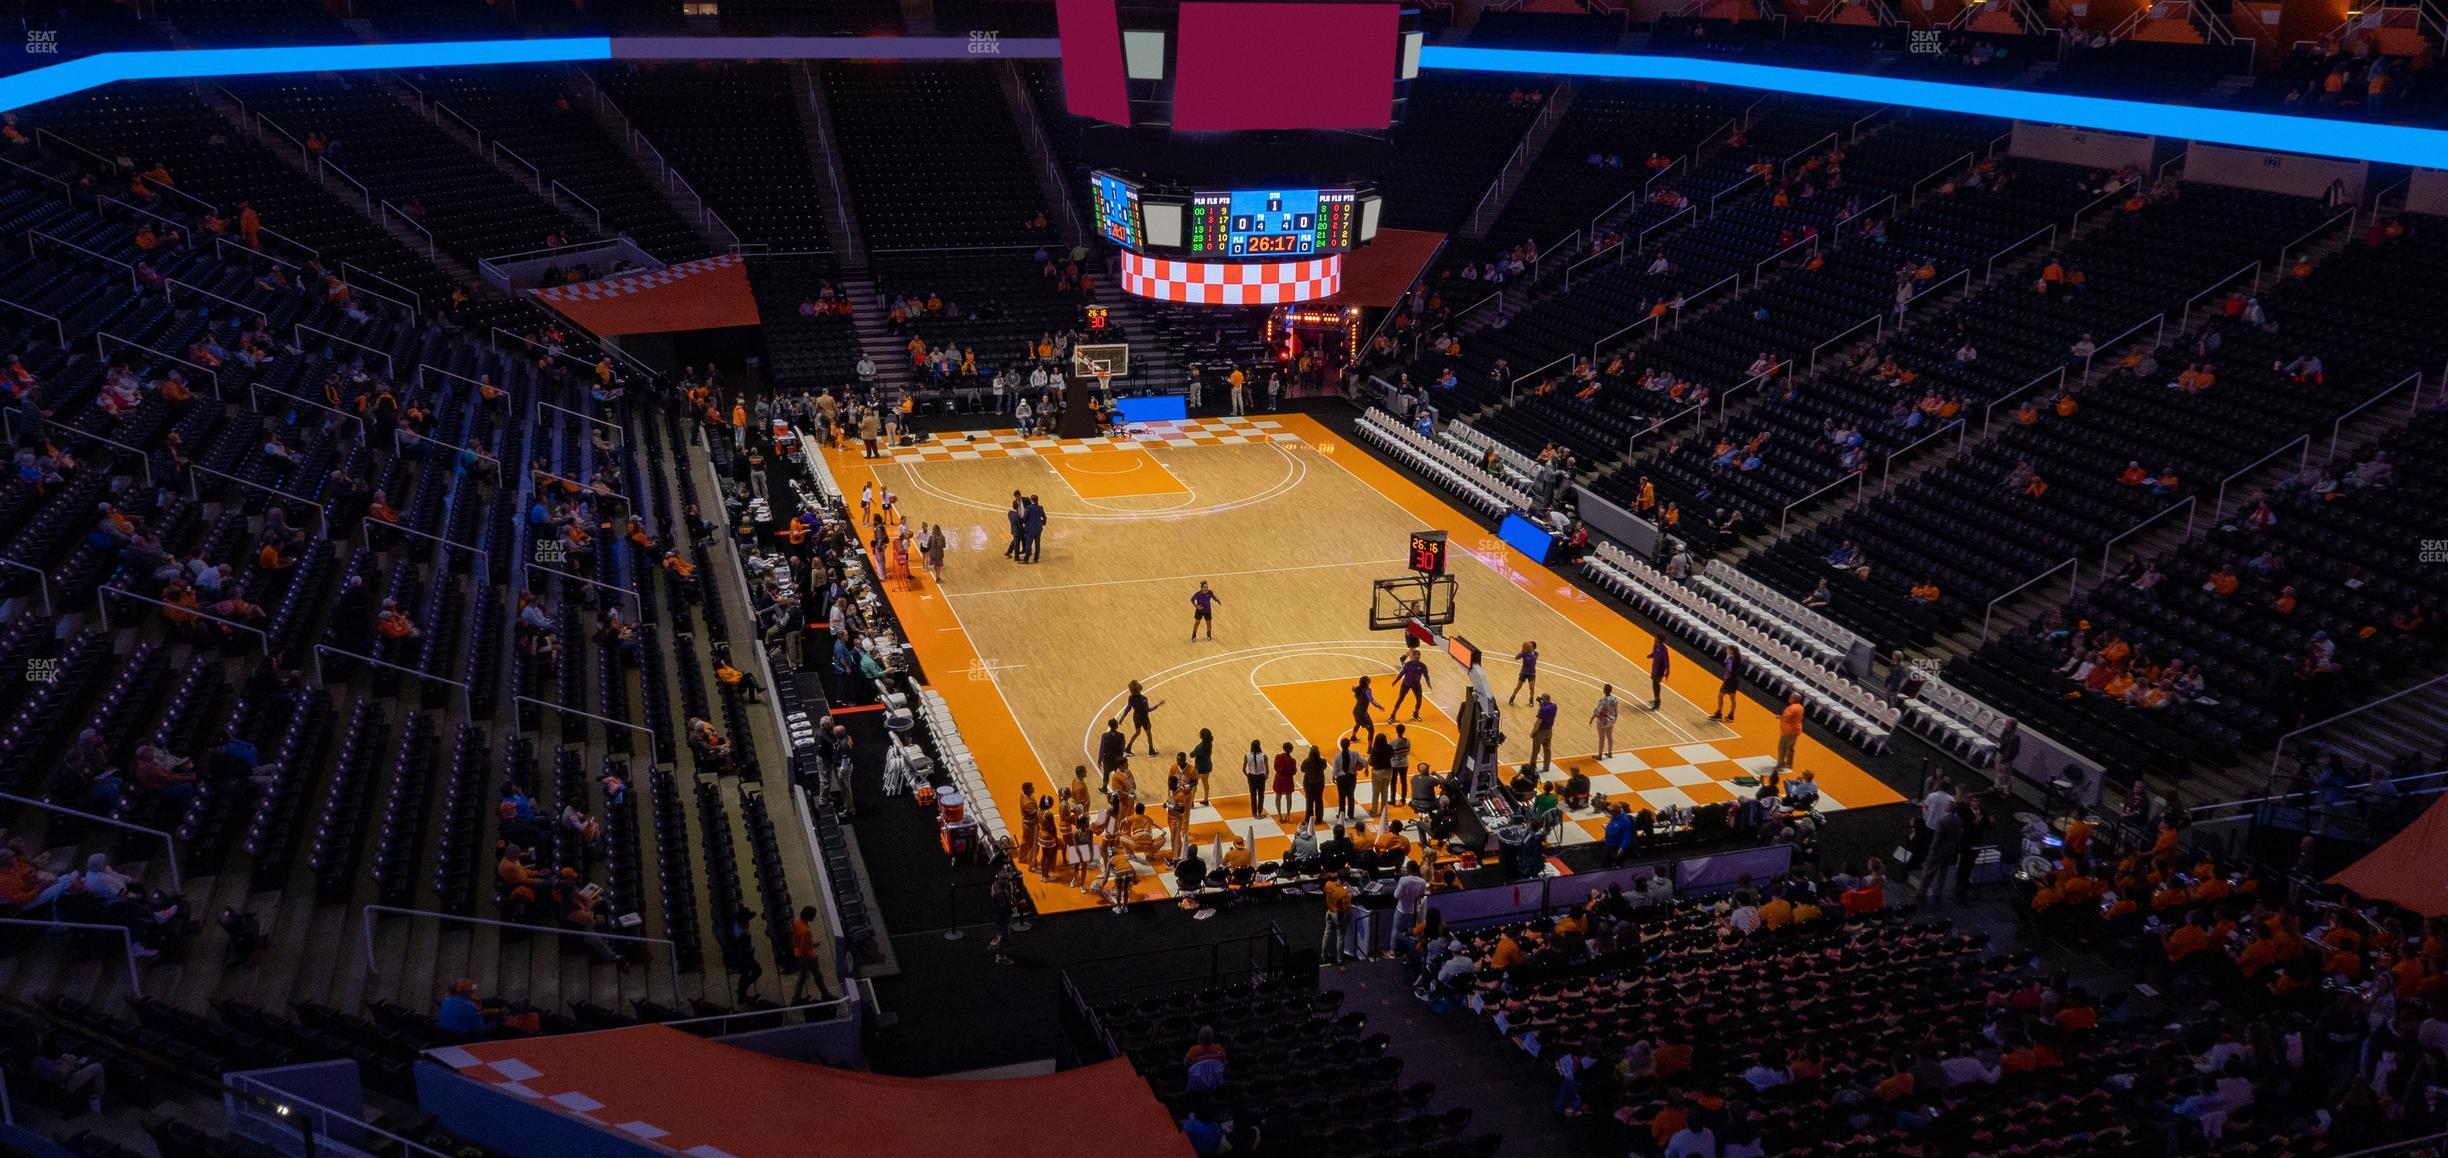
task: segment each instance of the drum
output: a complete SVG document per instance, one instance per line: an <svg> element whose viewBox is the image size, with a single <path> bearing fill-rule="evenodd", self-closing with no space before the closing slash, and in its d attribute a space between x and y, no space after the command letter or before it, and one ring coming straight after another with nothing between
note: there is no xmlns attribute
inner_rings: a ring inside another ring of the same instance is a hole
<svg viewBox="0 0 2448 1158"><path fill-rule="evenodd" d="M965 802L962 794L954 790L947 789L938 793L936 799L940 822L946 825L956 825L965 822Z"/></svg>

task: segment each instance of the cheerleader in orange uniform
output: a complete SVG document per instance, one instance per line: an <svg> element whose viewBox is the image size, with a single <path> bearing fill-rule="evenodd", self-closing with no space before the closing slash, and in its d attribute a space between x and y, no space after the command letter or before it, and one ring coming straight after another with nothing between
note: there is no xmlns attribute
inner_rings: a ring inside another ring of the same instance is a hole
<svg viewBox="0 0 2448 1158"><path fill-rule="evenodd" d="M1037 802L1036 846L1035 853L1038 862L1037 871L1041 879L1051 881L1062 860L1062 846L1054 798L1045 796Z"/></svg>

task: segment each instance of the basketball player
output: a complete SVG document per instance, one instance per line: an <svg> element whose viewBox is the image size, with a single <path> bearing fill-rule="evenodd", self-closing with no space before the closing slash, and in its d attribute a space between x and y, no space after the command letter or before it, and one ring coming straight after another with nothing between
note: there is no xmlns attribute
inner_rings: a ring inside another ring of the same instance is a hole
<svg viewBox="0 0 2448 1158"><path fill-rule="evenodd" d="M1131 681L1128 686L1126 709L1132 725L1129 737L1125 740L1123 752L1128 755L1139 738L1147 739L1149 756L1158 753L1152 737L1152 712L1164 706L1164 701L1150 702L1138 681Z"/></svg>
<svg viewBox="0 0 2448 1158"><path fill-rule="evenodd" d="M1354 701L1352 712L1353 726L1350 733L1366 732L1372 739L1376 733L1372 710L1376 705L1370 677L1362 676L1352 690Z"/></svg>
<svg viewBox="0 0 2448 1158"><path fill-rule="evenodd" d="M1199 624L1205 623L1207 631L1207 638L1213 641L1213 607L1220 602L1220 597L1213 593L1207 581L1200 581L1197 590L1189 597L1194 609L1194 619L1190 637L1193 642L1198 639Z"/></svg>
<svg viewBox="0 0 2448 1158"><path fill-rule="evenodd" d="M1538 646L1535 641L1526 641L1515 657L1520 666L1516 684L1508 698L1508 706L1512 705L1525 687L1536 697L1537 691L1537 665L1539 658Z"/></svg>
<svg viewBox="0 0 2448 1158"><path fill-rule="evenodd" d="M1406 699L1412 702L1411 720L1418 721L1424 704L1424 687L1432 685L1432 679L1418 647L1408 648L1398 670L1398 695L1389 708L1387 717L1390 721L1399 713Z"/></svg>

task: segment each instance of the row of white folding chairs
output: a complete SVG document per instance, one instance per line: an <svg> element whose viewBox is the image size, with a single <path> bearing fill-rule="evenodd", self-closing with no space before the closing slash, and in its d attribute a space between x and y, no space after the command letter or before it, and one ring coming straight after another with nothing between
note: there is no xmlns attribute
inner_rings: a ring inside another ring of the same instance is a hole
<svg viewBox="0 0 2448 1158"><path fill-rule="evenodd" d="M953 721L951 712L942 695L930 687L921 691L918 712L941 758L941 764L962 795L969 818L979 824L987 839L998 845L1005 842L1009 835L993 795L984 783L975 760Z"/></svg>
<svg viewBox="0 0 2448 1158"><path fill-rule="evenodd" d="M1711 560L1700 573L1769 613L1823 641L1839 654L1846 654L1860 638L1857 634L1844 628L1723 560Z"/></svg>
<svg viewBox="0 0 2448 1158"><path fill-rule="evenodd" d="M1444 434L1463 444L1473 455L1484 454L1487 448L1493 447L1501 462L1526 476L1536 474L1537 463L1531 456L1499 440L1486 435L1465 423L1457 421L1446 425Z"/></svg>
<svg viewBox="0 0 2448 1158"><path fill-rule="evenodd" d="M1487 448L1493 446L1498 451L1495 476L1527 499L1538 475L1538 464L1505 445L1491 442L1455 422L1438 428L1437 442L1484 472Z"/></svg>
<svg viewBox="0 0 2448 1158"><path fill-rule="evenodd" d="M1813 656L1815 661L1824 665L1832 665L1841 661L1847 654L1816 634L1747 598L1745 593L1722 585L1719 574L1705 571L1695 576L1693 586L1701 593L1772 636L1789 642Z"/></svg>
<svg viewBox="0 0 2448 1158"><path fill-rule="evenodd" d="M1901 712L1809 656L1747 622L1725 608L1676 583L1611 544L1604 546L1585 569L1594 577L1685 638L1713 651L1731 644L1744 655L1752 676L1781 695L1799 691L1816 710L1819 718L1869 751L1884 751Z"/></svg>
<svg viewBox="0 0 2448 1158"><path fill-rule="evenodd" d="M1996 737L2004 725L2005 715L1933 677L1924 681L1916 698L1905 705L1908 722L1924 734L1973 764L1983 764L1996 752Z"/></svg>
<svg viewBox="0 0 2448 1158"><path fill-rule="evenodd" d="M1513 509L1513 504L1494 490L1489 480L1480 472L1462 470L1446 463L1403 436L1408 432L1398 426L1390 426L1371 421L1373 412L1358 424L1357 429L1364 438L1384 448L1437 481L1440 485L1492 517Z"/></svg>
<svg viewBox="0 0 2448 1158"><path fill-rule="evenodd" d="M1387 416L1384 423L1387 429L1413 448L1472 478L1499 498L1511 504L1510 509L1533 510L1527 489L1518 485L1514 475L1501 472L1491 477L1483 467L1480 450L1463 441L1448 442L1444 438L1423 436L1413 427Z"/></svg>

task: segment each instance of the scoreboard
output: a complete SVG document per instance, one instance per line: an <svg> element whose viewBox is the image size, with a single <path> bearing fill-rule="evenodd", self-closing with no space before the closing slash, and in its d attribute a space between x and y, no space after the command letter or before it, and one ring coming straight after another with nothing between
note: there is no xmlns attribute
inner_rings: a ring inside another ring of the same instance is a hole
<svg viewBox="0 0 2448 1158"><path fill-rule="evenodd" d="M1139 188L1112 173L1098 172L1092 175L1094 209L1097 231L1111 241L1127 249L1140 249L1144 243L1144 223Z"/></svg>
<svg viewBox="0 0 2448 1158"><path fill-rule="evenodd" d="M1358 194L1354 189L1305 189L1213 191L1192 193L1185 248L1196 254L1238 257L1311 256L1343 252L1353 248Z"/></svg>

